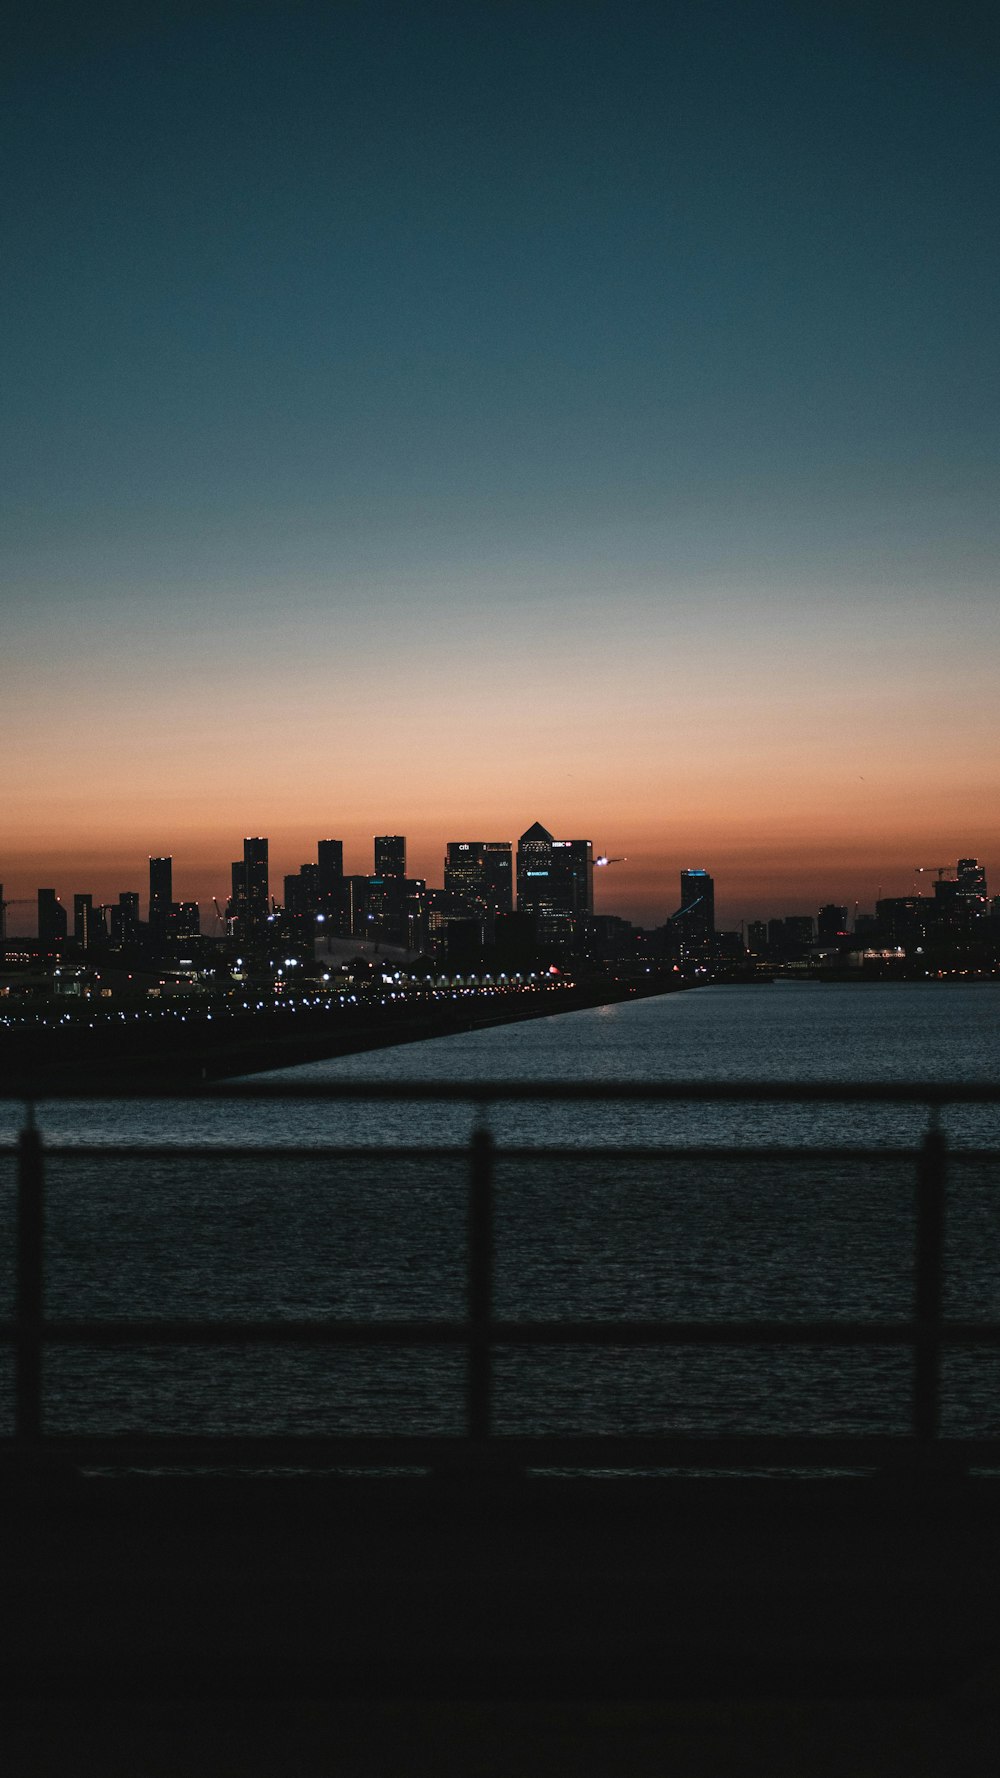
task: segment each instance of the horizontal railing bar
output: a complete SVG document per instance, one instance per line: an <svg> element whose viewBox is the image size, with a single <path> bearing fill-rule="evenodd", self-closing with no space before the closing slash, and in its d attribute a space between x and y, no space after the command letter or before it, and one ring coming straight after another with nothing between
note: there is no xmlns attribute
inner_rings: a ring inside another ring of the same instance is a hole
<svg viewBox="0 0 1000 1778"><path fill-rule="evenodd" d="M46 1344L62 1346L85 1345L112 1347L143 1345L196 1345L223 1347L253 1343L278 1346L288 1345L463 1346L470 1340L466 1323L443 1320L376 1322L279 1320L261 1321L146 1320L138 1321L50 1321L43 1327L42 1338Z"/></svg>
<svg viewBox="0 0 1000 1778"><path fill-rule="evenodd" d="M949 1140L948 1153L948 1164L950 1168L955 1163L962 1165L967 1165L987 1163L1000 1161L1000 1147L986 1149L959 1147Z"/></svg>
<svg viewBox="0 0 1000 1778"><path fill-rule="evenodd" d="M1000 1327L996 1322L962 1321L952 1321L944 1320L939 1325L939 1336L941 1345L1000 1345Z"/></svg>
<svg viewBox="0 0 1000 1778"><path fill-rule="evenodd" d="M171 1100L185 1103L206 1100L430 1101L494 1104L506 1101L627 1102L684 1102L855 1103L917 1104L940 1107L950 1104L1000 1104L1000 1085L994 1083L868 1082L681 1081L677 1082L515 1081L460 1082L344 1079L305 1082L256 1078L244 1082L206 1082L181 1091L175 1086L158 1089L149 1083L64 1089L42 1082L34 1102L82 1102L102 1100ZM0 1099L25 1100L24 1077L19 1084L0 1082Z"/></svg>
<svg viewBox="0 0 1000 1778"><path fill-rule="evenodd" d="M92 1158L97 1159L234 1160L346 1160L351 1161L468 1159L468 1144L403 1146L390 1143L375 1145L232 1145L183 1143L54 1143L45 1141L46 1159ZM861 1161L897 1161L911 1164L920 1153L919 1147L860 1147L844 1145L678 1145L592 1146L585 1144L507 1146L499 1142L493 1151L495 1161L586 1160L616 1164L634 1160L652 1162L677 1160L766 1161L839 1159ZM1000 1150L977 1151L977 1159L1000 1159ZM17 1155L17 1144L0 1144L0 1154Z"/></svg>
<svg viewBox="0 0 1000 1778"><path fill-rule="evenodd" d="M708 1162L771 1164L832 1161L912 1165L920 1157L920 1147L866 1147L842 1145L679 1145L591 1146L582 1144L495 1146L494 1164L512 1163L585 1161L609 1165ZM56 1143L44 1142L46 1160L114 1160L320 1162L466 1161L468 1157L468 1144L401 1146L391 1144L356 1146L326 1145L236 1145L172 1143ZM967 1167L1000 1162L1000 1149L969 1149L949 1147L949 1163ZM16 1143L0 1143L0 1158L17 1159Z"/></svg>
<svg viewBox="0 0 1000 1778"><path fill-rule="evenodd" d="M679 1466L742 1470L769 1467L813 1469L890 1467L911 1463L916 1443L911 1437L886 1435L719 1435L661 1433L636 1435L493 1435L483 1442L445 1435L235 1435L57 1434L45 1439L46 1460L99 1466L274 1467L484 1467L635 1469ZM935 1463L1000 1468L1000 1438L939 1438L932 1447ZM17 1453L13 1439L0 1440L0 1456Z"/></svg>
<svg viewBox="0 0 1000 1778"><path fill-rule="evenodd" d="M323 1346L464 1346L472 1338L469 1323L442 1318L387 1321L278 1319L218 1321L146 1318L141 1320L49 1320L40 1329L40 1337L46 1345L111 1347L199 1345L211 1348L249 1344ZM493 1346L577 1346L610 1347L667 1346L906 1346L914 1343L917 1331L914 1321L814 1321L550 1320L512 1321L497 1319L489 1327ZM941 1343L951 1345L1000 1345L1000 1322L942 1322ZM16 1336L15 1322L0 1322L0 1342L10 1343Z"/></svg>

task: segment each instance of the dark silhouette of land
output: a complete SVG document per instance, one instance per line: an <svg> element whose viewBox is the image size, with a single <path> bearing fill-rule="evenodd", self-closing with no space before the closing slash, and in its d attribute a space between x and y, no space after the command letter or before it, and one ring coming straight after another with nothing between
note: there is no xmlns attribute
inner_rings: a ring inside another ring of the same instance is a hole
<svg viewBox="0 0 1000 1778"><path fill-rule="evenodd" d="M188 1010L183 1027L151 1020L91 1028L86 1022L14 1027L0 1031L0 1065L12 1093L34 1098L47 1090L135 1092L150 1088L188 1090L202 1083L536 1018L675 991L694 984L665 973L619 983L605 977L556 989L541 988L505 998L477 997L429 1002L404 1001L333 1008L272 1007L222 1019L194 1003Z"/></svg>

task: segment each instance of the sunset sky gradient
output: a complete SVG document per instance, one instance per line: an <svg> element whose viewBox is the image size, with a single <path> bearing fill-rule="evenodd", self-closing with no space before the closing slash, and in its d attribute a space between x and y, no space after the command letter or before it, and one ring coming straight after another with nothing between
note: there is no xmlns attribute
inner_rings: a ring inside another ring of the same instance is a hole
<svg viewBox="0 0 1000 1778"><path fill-rule="evenodd" d="M2 62L4 395L2 410L0 880L8 897L144 889L147 854L173 853L178 898L223 897L245 833L270 835L273 889L329 835L345 839L347 869L370 870L373 833L406 832L411 870L439 884L446 840L515 837L533 821L629 859L599 875L599 907L657 924L677 905L680 868L711 869L721 923L913 892L913 867L978 854L1000 887L997 306L1000 34L992 8L755 4L183 4L14 8Z"/></svg>

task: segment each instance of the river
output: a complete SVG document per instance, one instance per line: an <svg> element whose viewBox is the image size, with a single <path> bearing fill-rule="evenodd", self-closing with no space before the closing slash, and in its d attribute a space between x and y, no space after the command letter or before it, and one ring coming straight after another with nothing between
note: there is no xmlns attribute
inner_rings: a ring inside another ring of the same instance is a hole
<svg viewBox="0 0 1000 1778"><path fill-rule="evenodd" d="M774 1162L704 1160L653 1166L626 1151L645 1142L900 1145L918 1140L926 1115L906 1108L529 1106L494 1108L489 1119L499 1140L573 1145L572 1162L501 1163L498 1170L496 1311L500 1316L906 1316L912 1303L913 1168L888 1158L862 1172L829 1155ZM462 1143L471 1119L466 1107L202 1104L44 1105L39 1122L51 1141L374 1142L389 1150L382 1162L291 1161L99 1162L81 1155L49 1161L48 1310L82 1316L449 1316L463 1313L464 1157L397 1160L392 1144ZM997 1082L1000 985L982 984L781 984L710 988L353 1056L292 1071L296 1078L423 1080L824 1080ZM496 1412L499 1431L905 1431L910 1360L902 1351L638 1351L498 1352ZM100 1431L457 1431L461 1425L464 1367L458 1352L285 1351L49 1354L47 1423L54 1432L87 1424ZM956 1164L949 1216L947 1312L1000 1320L1000 1162ZM945 1366L944 1431L997 1431L1000 1362L956 1353ZM947 1131L955 1148L1000 1145L997 1108L949 1111ZM3 1160L1 1310L9 1313L12 1162ZM587 1157L594 1143L620 1145L624 1159L613 1170ZM10 1136L18 1108L0 1106Z"/></svg>

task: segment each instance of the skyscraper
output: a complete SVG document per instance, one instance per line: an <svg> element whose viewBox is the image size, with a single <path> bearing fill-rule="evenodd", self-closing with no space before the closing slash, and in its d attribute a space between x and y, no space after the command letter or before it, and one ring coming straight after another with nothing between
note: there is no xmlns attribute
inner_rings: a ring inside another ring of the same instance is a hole
<svg viewBox="0 0 1000 1778"><path fill-rule="evenodd" d="M406 836L394 835L375 836L374 843L374 876L383 879L403 879L406 875Z"/></svg>
<svg viewBox="0 0 1000 1778"><path fill-rule="evenodd" d="M593 910L593 843L586 840L558 841L540 823L536 823L519 838L517 853L517 909L533 917L539 939L570 944L586 918Z"/></svg>
<svg viewBox="0 0 1000 1778"><path fill-rule="evenodd" d="M847 935L848 909L846 905L826 904L819 911L817 919L817 936L821 942L832 942Z"/></svg>
<svg viewBox="0 0 1000 1778"><path fill-rule="evenodd" d="M120 892L117 905L111 908L112 939L114 944L120 947L127 947L136 943L139 933L140 892Z"/></svg>
<svg viewBox="0 0 1000 1778"><path fill-rule="evenodd" d="M317 906L328 936L350 933L346 901L343 862L343 841L336 839L326 839L318 841L318 887Z"/></svg>
<svg viewBox="0 0 1000 1778"><path fill-rule="evenodd" d="M337 895L343 880L343 841L334 839L326 839L318 841L318 852L319 892L321 900Z"/></svg>
<svg viewBox="0 0 1000 1778"><path fill-rule="evenodd" d="M448 842L444 870L444 890L464 896L479 907L486 914L509 913L512 908L513 877L512 864L512 847L509 841L483 842Z"/></svg>
<svg viewBox="0 0 1000 1778"><path fill-rule="evenodd" d="M75 893L73 899L73 932L74 942L85 951L91 948L95 941L96 931L92 893Z"/></svg>
<svg viewBox="0 0 1000 1778"><path fill-rule="evenodd" d="M576 924L593 912L593 848L590 840L552 840L552 860L553 880L557 898L565 905Z"/></svg>
<svg viewBox="0 0 1000 1778"><path fill-rule="evenodd" d="M714 880L706 870L693 868L680 872L681 905L675 918L678 925L682 954L696 957L707 956L712 950L715 933Z"/></svg>
<svg viewBox="0 0 1000 1778"><path fill-rule="evenodd" d="M284 891L283 906L286 916L303 917L315 914L319 904L319 864L304 863L297 874L289 874L284 877Z"/></svg>
<svg viewBox="0 0 1000 1778"><path fill-rule="evenodd" d="M201 929L199 904L195 901L188 901L173 905L171 913L171 926L177 938L191 938L199 936Z"/></svg>
<svg viewBox="0 0 1000 1778"><path fill-rule="evenodd" d="M68 922L66 911L59 900L54 888L38 888L37 895L38 940L41 947L46 950L56 949L67 938Z"/></svg>
<svg viewBox="0 0 1000 1778"><path fill-rule="evenodd" d="M170 927L172 903L172 856L155 857L149 856L149 889L148 920L151 936L162 939Z"/></svg>
<svg viewBox="0 0 1000 1778"><path fill-rule="evenodd" d="M246 882L246 866L244 860L238 860L231 863L231 895L226 911L226 917L232 935L241 939L246 937L247 921Z"/></svg>
<svg viewBox="0 0 1000 1778"><path fill-rule="evenodd" d="M495 913L510 913L513 909L513 867L512 846L510 841L483 842L483 864L487 897Z"/></svg>
<svg viewBox="0 0 1000 1778"><path fill-rule="evenodd" d="M244 841L244 888L247 924L253 930L260 930L266 924L269 908L268 839L260 837L247 837Z"/></svg>
<svg viewBox="0 0 1000 1778"><path fill-rule="evenodd" d="M319 863L306 862L301 865L299 874L302 885L302 893L307 911L315 913L319 904Z"/></svg>
<svg viewBox="0 0 1000 1778"><path fill-rule="evenodd" d="M538 919L548 910L551 897L552 834L537 821L520 836L517 847L516 862L516 880L517 912L533 914Z"/></svg>
<svg viewBox="0 0 1000 1778"><path fill-rule="evenodd" d="M985 868L981 866L977 858L964 858L958 860L956 875L959 895L965 898L986 900L988 891Z"/></svg>

